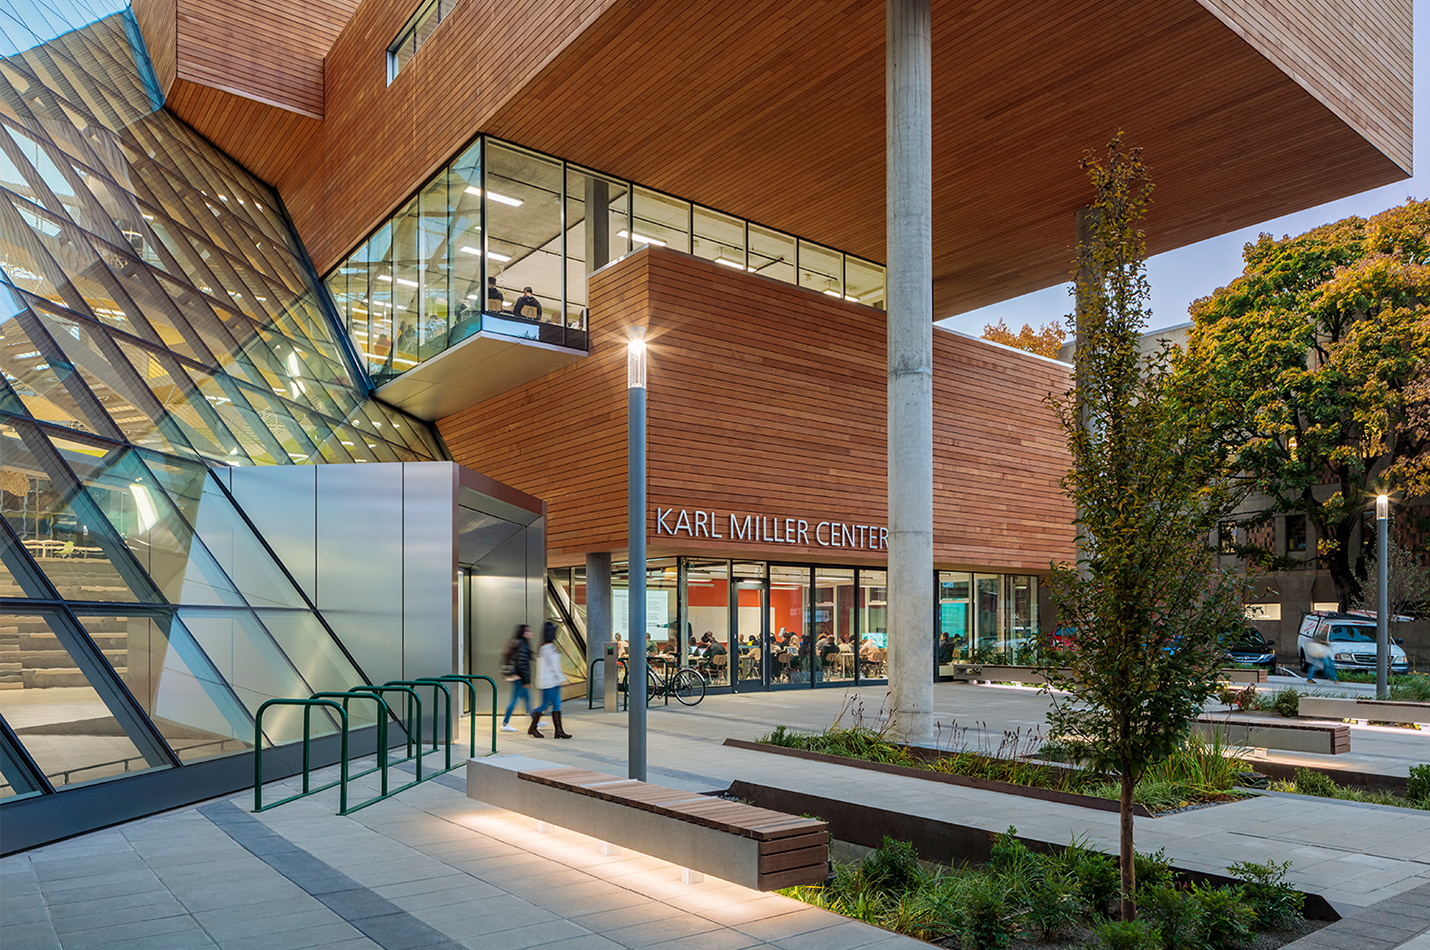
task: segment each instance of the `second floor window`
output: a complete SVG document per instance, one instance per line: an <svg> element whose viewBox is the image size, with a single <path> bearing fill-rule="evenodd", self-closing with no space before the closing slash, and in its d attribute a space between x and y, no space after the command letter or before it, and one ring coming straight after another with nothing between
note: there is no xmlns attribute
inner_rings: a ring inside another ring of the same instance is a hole
<svg viewBox="0 0 1430 950"><path fill-rule="evenodd" d="M412 58L437 27L449 14L459 0L427 0L417 11L388 49L388 84L392 82L398 73Z"/></svg>

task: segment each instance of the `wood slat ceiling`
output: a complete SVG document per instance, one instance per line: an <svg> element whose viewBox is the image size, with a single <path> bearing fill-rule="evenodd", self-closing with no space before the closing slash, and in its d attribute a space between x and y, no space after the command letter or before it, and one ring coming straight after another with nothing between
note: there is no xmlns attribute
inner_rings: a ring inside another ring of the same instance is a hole
<svg viewBox="0 0 1430 950"><path fill-rule="evenodd" d="M279 188L320 271L336 263L473 134L485 132L873 259L884 261L884 6L877 2L654 0L463 0L391 87L386 84L383 51L414 8L415 0L363 0L327 54L323 120L310 135L232 106L180 114ZM934 231L935 315L942 317L1066 280L1074 212L1089 196L1077 159L1122 127L1129 142L1142 146L1159 188L1148 224L1149 250L1159 252L1407 176L1410 156L1410 0L1310 0L1293 8L1270 0L934 0ZM178 75L185 76L181 27Z"/></svg>

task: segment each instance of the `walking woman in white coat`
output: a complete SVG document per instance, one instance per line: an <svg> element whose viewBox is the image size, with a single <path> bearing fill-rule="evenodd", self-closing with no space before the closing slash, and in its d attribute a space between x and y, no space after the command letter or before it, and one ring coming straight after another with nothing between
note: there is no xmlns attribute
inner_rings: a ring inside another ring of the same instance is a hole
<svg viewBox="0 0 1430 950"><path fill-rule="evenodd" d="M543 626L542 644L537 655L534 673L534 685L541 693L541 705L534 711L528 734L537 738L545 738L537 729L542 714L550 707L555 737L559 739L572 738L563 730L561 707L561 687L569 681L562 668L558 649L555 645L556 629L554 623L548 621Z"/></svg>

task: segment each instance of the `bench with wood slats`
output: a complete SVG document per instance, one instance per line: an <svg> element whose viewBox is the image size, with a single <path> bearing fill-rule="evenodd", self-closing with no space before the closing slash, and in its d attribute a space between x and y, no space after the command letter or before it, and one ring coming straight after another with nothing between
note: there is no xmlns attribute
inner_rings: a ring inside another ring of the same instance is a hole
<svg viewBox="0 0 1430 950"><path fill-rule="evenodd" d="M829 876L827 823L758 807L572 767L559 767L512 755L469 762L468 796L696 870L762 890L823 882ZM500 759L524 759L502 765Z"/></svg>

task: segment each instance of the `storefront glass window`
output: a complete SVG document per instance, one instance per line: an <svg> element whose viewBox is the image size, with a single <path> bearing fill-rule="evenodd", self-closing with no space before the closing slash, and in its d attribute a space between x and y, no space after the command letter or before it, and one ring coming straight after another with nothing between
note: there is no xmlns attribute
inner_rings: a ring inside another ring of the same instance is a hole
<svg viewBox="0 0 1430 950"><path fill-rule="evenodd" d="M887 599L887 572L882 570L860 570L858 574L858 615L859 641L857 649L859 656L858 672L860 681L887 679L888 616Z"/></svg>
<svg viewBox="0 0 1430 950"><path fill-rule="evenodd" d="M940 675L951 675L953 663L971 657L971 574L958 572L941 572L939 580L939 594L936 654Z"/></svg>
<svg viewBox="0 0 1430 950"><path fill-rule="evenodd" d="M1005 579L1005 612L1009 628L1004 651L1011 662L1018 664L1035 662L1038 645L1037 606L1037 580L1034 576L1018 575L1007 575Z"/></svg>
<svg viewBox="0 0 1430 950"><path fill-rule="evenodd" d="M988 662L1005 647L1004 639L1000 637L1001 600L999 575L974 575L975 624L973 660L980 662Z"/></svg>
<svg viewBox="0 0 1430 950"><path fill-rule="evenodd" d="M766 565L762 562L737 562L732 563L732 580L735 587L735 628L732 632L737 645L738 661L738 683L757 689L766 684L765 675L769 665L765 644L765 623L768 616L767 606Z"/></svg>
<svg viewBox="0 0 1430 950"><path fill-rule="evenodd" d="M770 565L769 621L768 625L771 681L771 685L806 684L810 683L808 658L812 653L812 642L807 642L810 620L810 568Z"/></svg>
<svg viewBox="0 0 1430 950"><path fill-rule="evenodd" d="M710 686L730 686L730 569L727 561L691 559L685 562L685 601L688 621L692 633L687 662L701 671Z"/></svg>
<svg viewBox="0 0 1430 950"><path fill-rule="evenodd" d="M817 681L851 681L855 678L856 602L853 569L818 568L816 572L814 612L814 673Z"/></svg>

